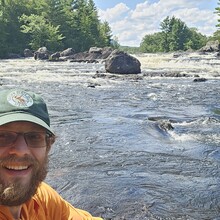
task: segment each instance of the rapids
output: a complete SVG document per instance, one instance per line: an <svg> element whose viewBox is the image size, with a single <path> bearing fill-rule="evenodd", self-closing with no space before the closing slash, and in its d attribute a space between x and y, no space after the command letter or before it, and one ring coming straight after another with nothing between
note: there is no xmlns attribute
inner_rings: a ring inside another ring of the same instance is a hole
<svg viewBox="0 0 220 220"><path fill-rule="evenodd" d="M135 55L140 61L142 65L142 73L137 76L106 74L103 63L93 64L62 62L52 62L36 61L32 59L0 60L0 80L1 88L21 87L28 90L32 90L42 95L48 104L52 127L57 135L57 140L50 154L49 172L46 181L52 185L63 197L76 207L88 210L94 215L101 216L106 220L115 219L137 220L150 219L193 219L198 220L205 219L215 220L220 219L220 125L220 74L219 70L220 60L212 54L203 55L193 54L181 54L178 58L173 58L173 54L145 54ZM186 77L161 77L160 73L183 73ZM205 82L195 82L194 79L200 77L206 78ZM148 73L155 74L155 77L149 77Z"/></svg>

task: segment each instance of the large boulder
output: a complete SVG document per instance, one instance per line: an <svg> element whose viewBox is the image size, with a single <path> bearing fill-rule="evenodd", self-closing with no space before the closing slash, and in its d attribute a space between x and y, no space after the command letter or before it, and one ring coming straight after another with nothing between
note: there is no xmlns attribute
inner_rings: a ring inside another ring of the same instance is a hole
<svg viewBox="0 0 220 220"><path fill-rule="evenodd" d="M87 58L91 60L101 60L105 59L112 53L113 49L109 47L100 48L98 47L92 47L89 49L88 56Z"/></svg>
<svg viewBox="0 0 220 220"><path fill-rule="evenodd" d="M125 74L136 74L141 73L141 64L139 60L132 56L122 51L116 50L115 49L105 61L105 70L110 73Z"/></svg>
<svg viewBox="0 0 220 220"><path fill-rule="evenodd" d="M95 47L91 47L89 50L89 51L75 53L75 54L67 56L64 58L71 60L71 62L98 62L107 58L112 52L113 51L112 48L108 47L102 48Z"/></svg>
<svg viewBox="0 0 220 220"><path fill-rule="evenodd" d="M75 54L75 50L72 48L68 48L66 49L60 53L60 57L67 57Z"/></svg>
<svg viewBox="0 0 220 220"><path fill-rule="evenodd" d="M88 50L90 51L80 52L76 53L74 49L72 48L68 48L61 52L56 52L52 54L48 51L46 47L40 47L34 54L35 61L36 60L40 60L59 61L64 61L69 60L72 62L99 62L101 59L102 61L105 59L112 53L113 49L109 47L101 48L96 47L92 47Z"/></svg>
<svg viewBox="0 0 220 220"><path fill-rule="evenodd" d="M60 52L56 52L52 54L51 54L49 58L50 61L58 61L60 57Z"/></svg>
<svg viewBox="0 0 220 220"><path fill-rule="evenodd" d="M34 59L37 60L48 60L50 55L50 54L46 47L42 47L40 48L35 52L34 53Z"/></svg>
<svg viewBox="0 0 220 220"><path fill-rule="evenodd" d="M96 47L92 47L89 49L89 53L96 53L101 54L102 52L102 48Z"/></svg>
<svg viewBox="0 0 220 220"><path fill-rule="evenodd" d="M110 47L105 47L102 49L102 53L101 58L104 59L108 58L114 50Z"/></svg>
<svg viewBox="0 0 220 220"><path fill-rule="evenodd" d="M208 41L206 45L199 50L201 52L218 52L220 49L220 45L218 40L214 41Z"/></svg>

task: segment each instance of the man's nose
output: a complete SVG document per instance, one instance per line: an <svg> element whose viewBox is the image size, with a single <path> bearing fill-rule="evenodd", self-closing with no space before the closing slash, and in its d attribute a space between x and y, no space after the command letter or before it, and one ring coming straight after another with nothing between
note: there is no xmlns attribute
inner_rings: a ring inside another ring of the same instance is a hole
<svg viewBox="0 0 220 220"><path fill-rule="evenodd" d="M15 154L19 156L22 156L26 154L29 154L30 150L25 140L25 137L24 136L20 134L20 136L19 134L15 142L11 148L10 149L10 154Z"/></svg>

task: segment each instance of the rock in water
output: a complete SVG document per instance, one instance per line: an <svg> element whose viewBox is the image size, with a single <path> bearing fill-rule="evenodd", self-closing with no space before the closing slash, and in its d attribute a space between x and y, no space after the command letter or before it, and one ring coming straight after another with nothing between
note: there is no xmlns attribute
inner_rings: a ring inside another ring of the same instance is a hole
<svg viewBox="0 0 220 220"><path fill-rule="evenodd" d="M110 73L125 74L136 74L141 73L141 64L139 60L132 56L122 51L116 50L115 49L105 61L105 70Z"/></svg>

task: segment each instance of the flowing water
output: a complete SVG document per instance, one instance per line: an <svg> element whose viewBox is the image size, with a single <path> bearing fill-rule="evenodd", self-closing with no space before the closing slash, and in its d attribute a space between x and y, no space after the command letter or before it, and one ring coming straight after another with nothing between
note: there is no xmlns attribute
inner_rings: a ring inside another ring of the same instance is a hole
<svg viewBox="0 0 220 220"><path fill-rule="evenodd" d="M187 54L174 59L171 54L146 54L137 56L142 64L142 73L136 76L130 75L125 76L105 74L103 63L89 64L65 62L50 62L36 61L32 59L0 60L0 80L1 88L20 87L40 93L48 104L52 125L57 135L57 140L50 154L50 171L46 180L66 199L75 206L89 211L94 215L101 216L105 219L165 219L197 219L216 220L220 219L220 119L220 60L212 55ZM165 73L183 73L186 77L163 77ZM199 76L208 79L202 82L194 82L195 76ZM155 73L155 77L149 76Z"/></svg>

